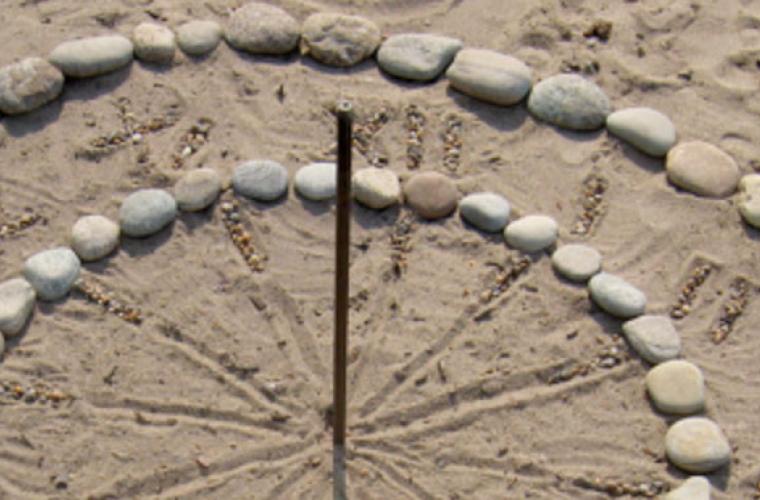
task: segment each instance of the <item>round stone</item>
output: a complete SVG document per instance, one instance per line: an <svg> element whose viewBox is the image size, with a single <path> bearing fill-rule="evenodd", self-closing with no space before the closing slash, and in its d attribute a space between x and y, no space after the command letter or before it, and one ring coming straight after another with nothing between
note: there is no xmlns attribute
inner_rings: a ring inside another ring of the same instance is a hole
<svg viewBox="0 0 760 500"><path fill-rule="evenodd" d="M325 162L317 162L305 166L299 169L294 178L294 186L297 192L307 200L316 201L322 201L330 199L336 196L336 167L335 163Z"/></svg>
<svg viewBox="0 0 760 500"><path fill-rule="evenodd" d="M20 333L32 312L35 302L36 295L33 287L27 280L20 278L16 278L0 283L0 333L7 337L11 337Z"/></svg>
<svg viewBox="0 0 760 500"><path fill-rule="evenodd" d="M602 258L601 254L594 248L587 245L579 244L568 244L562 246L553 253L551 258L553 267L559 274L569 280L577 282L584 282L599 272L601 268Z"/></svg>
<svg viewBox="0 0 760 500"><path fill-rule="evenodd" d="M651 363L656 364L679 357L681 347L680 336L668 316L645 315L623 323L622 329L630 345L642 358Z"/></svg>
<svg viewBox="0 0 760 500"><path fill-rule="evenodd" d="M401 196L401 189L398 177L392 170L372 167L356 171L352 178L352 190L354 198L362 204L370 208L380 210L399 203Z"/></svg>
<svg viewBox="0 0 760 500"><path fill-rule="evenodd" d="M179 209L188 212L193 212L206 209L216 201L222 188L222 183L219 175L214 169L208 168L200 168L187 173L178 181L174 187L174 195Z"/></svg>
<svg viewBox="0 0 760 500"><path fill-rule="evenodd" d="M531 113L539 119L559 127L574 130L594 130L602 127L611 111L610 101L603 91L594 83L574 74L561 74L546 79L535 85L528 99L528 107Z"/></svg>
<svg viewBox="0 0 760 500"><path fill-rule="evenodd" d="M694 476L689 478L677 488L667 493L663 498L663 500L710 500L711 490L709 481L704 476Z"/></svg>
<svg viewBox="0 0 760 500"><path fill-rule="evenodd" d="M49 61L60 69L65 76L80 78L97 76L111 72L125 66L131 62L133 57L133 45L130 40L120 35L108 35L67 41L60 44L52 51L49 57Z"/></svg>
<svg viewBox="0 0 760 500"><path fill-rule="evenodd" d="M738 209L741 215L746 222L755 228L760 229L760 174L750 174L743 177L739 184L739 190Z"/></svg>
<svg viewBox="0 0 760 500"><path fill-rule="evenodd" d="M70 248L64 247L57 248L40 252L27 259L24 265L23 272L24 276L34 289L41 300L48 301L54 301L65 297L79 276L80 270L80 262L77 256Z"/></svg>
<svg viewBox="0 0 760 500"><path fill-rule="evenodd" d="M42 58L32 57L10 65L0 68L0 112L10 115L25 113L36 109L57 98L62 91L64 80L63 74L54 66Z"/></svg>
<svg viewBox="0 0 760 500"><path fill-rule="evenodd" d="M136 26L133 32L134 54L137 58L145 62L159 64L170 64L173 60L176 46L174 33L168 27L153 23L145 22Z"/></svg>
<svg viewBox="0 0 760 500"><path fill-rule="evenodd" d="M552 217L545 215L528 215L512 222L505 227L504 234L505 240L509 246L526 253L534 253L549 248L555 243L558 236L558 226L556 222Z"/></svg>
<svg viewBox="0 0 760 500"><path fill-rule="evenodd" d="M645 153L655 157L664 157L676 142L676 130L671 120L665 115L658 111L644 107L638 107L620 110L612 113L606 119L607 130Z"/></svg>
<svg viewBox="0 0 760 500"><path fill-rule="evenodd" d="M145 237L155 234L173 221L177 214L177 205L175 199L166 191L159 189L143 189L130 194L122 203L119 215L121 229L124 234L131 237Z"/></svg>
<svg viewBox="0 0 760 500"><path fill-rule="evenodd" d="M717 424L705 417L690 417L680 420L670 427L665 438L666 453L670 461L679 468L685 471L693 473L708 473L716 470L728 464L731 456L731 449L727 439Z"/></svg>
<svg viewBox="0 0 760 500"><path fill-rule="evenodd" d="M333 13L319 13L309 16L303 24L302 43L302 51L308 54L316 60L330 66L347 67L357 64L372 55L380 44L381 38L380 30L374 23L362 17Z"/></svg>
<svg viewBox="0 0 760 500"><path fill-rule="evenodd" d="M704 380L701 370L694 364L684 360L670 360L657 365L649 371L646 377L646 384L647 390L656 408L663 413L686 415L697 413L704 409Z"/></svg>
<svg viewBox="0 0 760 500"><path fill-rule="evenodd" d="M177 43L180 49L186 54L193 56L201 56L209 53L215 49L221 41L222 35L222 28L217 22L206 20L194 20L181 25L177 30Z"/></svg>
<svg viewBox="0 0 760 500"><path fill-rule="evenodd" d="M459 202L459 211L462 218L480 230L488 232L498 232L503 230L507 223L510 215L511 207L507 199L500 195L489 192L469 194Z"/></svg>
<svg viewBox="0 0 760 500"><path fill-rule="evenodd" d="M631 318L643 314L646 306L646 296L638 289L620 277L604 272L600 272L591 278L588 285L591 297L594 302L605 311L614 316L625 319Z"/></svg>
<svg viewBox="0 0 760 500"><path fill-rule="evenodd" d="M411 177L404 187L404 194L407 202L418 215L425 219L432 220L448 216L455 210L459 196L457 188L453 181L447 177L437 172L422 172Z"/></svg>
<svg viewBox="0 0 760 500"><path fill-rule="evenodd" d="M300 28L298 22L286 12L278 7L258 2L251 2L236 10L231 16L225 31L225 36L230 45L237 49L254 54L266 54L273 55L286 54L293 51L297 46L300 35Z"/></svg>
<svg viewBox="0 0 760 500"><path fill-rule="evenodd" d="M463 44L460 40L450 37L428 34L400 34L389 37L380 47L376 56L380 69L393 76L404 79L418 81L430 81L436 79L449 65L458 51L462 48Z"/></svg>
<svg viewBox="0 0 760 500"><path fill-rule="evenodd" d="M673 185L700 196L715 198L724 198L734 193L740 178L740 171L733 158L715 146L701 141L692 141L679 144L670 150L666 158L666 169L668 178Z"/></svg>
<svg viewBox="0 0 760 500"><path fill-rule="evenodd" d="M288 173L284 166L274 161L268 160L255 160L246 162L236 167L232 180L232 184L235 191L241 195L257 201L274 201L286 194L288 186Z"/></svg>
<svg viewBox="0 0 760 500"><path fill-rule="evenodd" d="M463 49L456 54L453 62L445 74L453 88L469 96L491 103L499 105L512 105L522 100L530 91L532 83L532 74L530 69L521 61L513 57L493 51L481 49Z"/></svg>
<svg viewBox="0 0 760 500"><path fill-rule="evenodd" d="M71 246L74 251L82 261L96 261L112 253L117 247L119 240L120 229L118 224L111 220L101 215L90 215L79 218L72 228L71 233Z"/></svg>

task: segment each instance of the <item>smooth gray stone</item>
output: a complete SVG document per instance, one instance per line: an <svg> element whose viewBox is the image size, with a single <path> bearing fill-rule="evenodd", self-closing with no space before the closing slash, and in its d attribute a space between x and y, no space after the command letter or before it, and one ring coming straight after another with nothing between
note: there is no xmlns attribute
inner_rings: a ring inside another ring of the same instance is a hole
<svg viewBox="0 0 760 500"><path fill-rule="evenodd" d="M168 27L149 22L145 22L136 26L133 33L134 54L136 58L145 62L157 64L169 64L173 61L176 49L175 35Z"/></svg>
<svg viewBox="0 0 760 500"><path fill-rule="evenodd" d="M277 200L287 193L288 185L288 173L284 166L274 161L268 160L254 160L245 162L236 168L232 178L232 184L235 191L241 195L254 200L267 202Z"/></svg>
<svg viewBox="0 0 760 500"><path fill-rule="evenodd" d="M54 66L44 59L36 57L32 57L0 68L0 112L10 115L26 113L38 108L55 99L61 94L64 82L63 74Z"/></svg>
<svg viewBox="0 0 760 500"><path fill-rule="evenodd" d="M448 177L435 171L428 171L415 174L407 181L403 189L407 204L421 217L427 220L433 220L450 215L456 208L459 197L459 192L455 183Z"/></svg>
<svg viewBox="0 0 760 500"><path fill-rule="evenodd" d="M458 51L463 47L462 41L454 38L429 34L400 34L389 37L380 47L377 54L378 65L384 71L393 76L404 79L418 81L430 81L436 79L449 65Z"/></svg>
<svg viewBox="0 0 760 500"><path fill-rule="evenodd" d="M687 472L694 473L710 473L730 463L731 451L730 444L718 425L711 420L704 417L688 417L678 421L668 429L665 439L665 448L668 459L677 467Z"/></svg>
<svg viewBox="0 0 760 500"><path fill-rule="evenodd" d="M6 337L11 337L20 333L32 312L35 302L36 294L33 287L27 280L20 278L16 278L0 283L0 332Z"/></svg>
<svg viewBox="0 0 760 500"><path fill-rule="evenodd" d="M711 487L709 482L704 476L694 476L689 478L677 488L667 493L662 500L710 500L711 496Z"/></svg>
<svg viewBox="0 0 760 500"><path fill-rule="evenodd" d="M588 285L591 297L596 304L608 313L614 316L625 319L634 317L643 314L646 306L646 297L641 291L620 277L604 272L600 272L591 278Z"/></svg>
<svg viewBox="0 0 760 500"><path fill-rule="evenodd" d="M642 358L651 363L656 364L679 357L681 349L681 342L680 337L669 317L665 316L645 315L626 322L622 326L622 330L631 346Z"/></svg>
<svg viewBox="0 0 760 500"><path fill-rule="evenodd" d="M54 301L62 298L67 295L79 276L81 264L75 252L66 246L40 252L28 258L24 264L23 275L35 290L40 300L47 301Z"/></svg>
<svg viewBox="0 0 760 500"><path fill-rule="evenodd" d="M379 28L371 21L362 17L332 13L317 13L308 17L302 25L302 50L316 60L327 65L339 67L350 67L370 57L374 53L381 41L381 34Z"/></svg>
<svg viewBox="0 0 760 500"><path fill-rule="evenodd" d="M277 55L290 53L296 48L300 35L300 27L297 21L285 11L275 6L257 2L247 4L233 12L230 18L225 31L225 37L229 44L237 49L254 54L264 54Z"/></svg>
<svg viewBox="0 0 760 500"><path fill-rule="evenodd" d="M459 51L447 71L446 76L453 88L469 96L494 104L507 106L515 104L522 100L530 91L532 83L532 72L523 62L513 57L490 50L465 48Z"/></svg>
<svg viewBox="0 0 760 500"><path fill-rule="evenodd" d="M336 164L327 162L317 162L305 166L299 169L294 178L294 186L297 192L306 199L313 201L321 201L330 199L335 197L337 189L336 172Z"/></svg>
<svg viewBox="0 0 760 500"><path fill-rule="evenodd" d="M700 369L694 364L684 360L670 360L653 367L647 374L645 380L647 390L656 408L663 413L682 415L689 415L702 411L705 405L704 378Z"/></svg>
<svg viewBox="0 0 760 500"><path fill-rule="evenodd" d="M193 212L206 209L216 201L220 193L222 186L222 182L218 173L213 168L200 168L189 172L182 177L174 186L174 195L179 209L188 212Z"/></svg>
<svg viewBox="0 0 760 500"><path fill-rule="evenodd" d="M550 247L555 243L558 236L558 226L555 220L551 217L544 215L528 215L512 222L507 225L504 231L504 236L508 245L523 252L532 253L546 249Z"/></svg>
<svg viewBox="0 0 760 500"><path fill-rule="evenodd" d="M562 74L547 78L534 86L528 101L528 108L533 115L541 120L562 128L581 131L598 129L604 126L607 117L611 111L610 101L603 91L593 82L574 74Z"/></svg>
<svg viewBox="0 0 760 500"><path fill-rule="evenodd" d="M371 209L380 210L399 203L401 196L401 188L398 176L392 170L373 167L369 167L355 172L352 177L352 192L354 197L357 201Z"/></svg>
<svg viewBox="0 0 760 500"><path fill-rule="evenodd" d="M481 193L475 193L465 196L459 203L459 207L460 215L468 222L479 229L488 232L498 232L503 230L507 223L510 215L511 207L507 199L500 195L489 192L483 192Z"/></svg>
<svg viewBox="0 0 760 500"><path fill-rule="evenodd" d="M166 191L159 189L143 189L130 194L122 203L119 215L121 229L124 234L131 237L145 237L155 234L176 219L177 211L177 205L175 199Z"/></svg>
<svg viewBox="0 0 760 500"><path fill-rule="evenodd" d="M711 144L700 141L690 141L680 143L671 149L666 156L665 164L668 180L676 186L702 197L719 198L726 198L734 193L740 180L741 172L734 159L722 150Z"/></svg>
<svg viewBox="0 0 760 500"><path fill-rule="evenodd" d="M119 241L120 229L117 223L101 215L91 215L81 217L73 226L71 232L71 246L74 251L82 261L96 261L108 255L114 251L118 245Z"/></svg>
<svg viewBox="0 0 760 500"><path fill-rule="evenodd" d="M49 57L49 61L63 72L65 76L80 78L91 77L106 74L128 65L133 60L133 45L130 40L120 35L106 35L62 42L52 51Z"/></svg>
<svg viewBox="0 0 760 500"><path fill-rule="evenodd" d="M193 20L182 25L176 30L177 38L177 43L180 49L185 53L192 56L201 56L209 53L217 47L221 40L223 32L221 27L216 21L202 20Z"/></svg>
<svg viewBox="0 0 760 500"><path fill-rule="evenodd" d="M612 133L645 153L655 157L664 157L676 142L676 130L671 120L661 112L645 107L637 107L624 109L611 113L606 120L607 129Z"/></svg>
<svg viewBox="0 0 760 500"><path fill-rule="evenodd" d="M741 215L746 222L755 228L760 229L760 174L749 174L742 177L739 183L739 194L737 206Z"/></svg>
<svg viewBox="0 0 760 500"><path fill-rule="evenodd" d="M600 271L602 260L601 254L595 249L587 245L579 244L567 244L554 251L552 255L552 263L555 270L562 276L569 280L577 282L585 282Z"/></svg>

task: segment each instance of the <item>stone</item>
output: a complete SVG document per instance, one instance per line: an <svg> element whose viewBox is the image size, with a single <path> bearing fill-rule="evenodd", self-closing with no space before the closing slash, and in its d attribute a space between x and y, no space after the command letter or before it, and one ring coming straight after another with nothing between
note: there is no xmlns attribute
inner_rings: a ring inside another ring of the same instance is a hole
<svg viewBox="0 0 760 500"><path fill-rule="evenodd" d="M336 178L336 164L328 162L317 162L305 166L299 169L294 178L294 186L297 192L307 200L316 201L321 201L328 200L336 196L337 187Z"/></svg>
<svg viewBox="0 0 760 500"><path fill-rule="evenodd" d="M760 174L750 174L743 176L739 183L739 194L737 206L740 213L744 220L750 225L760 230Z"/></svg>
<svg viewBox="0 0 760 500"><path fill-rule="evenodd" d="M701 141L690 141L680 143L670 150L666 157L665 165L669 181L676 186L699 196L715 198L725 198L734 193L740 179L740 171L733 158L715 146Z"/></svg>
<svg viewBox="0 0 760 500"><path fill-rule="evenodd" d="M661 112L645 107L623 109L612 113L606 119L607 130L647 154L656 157L664 157L676 142L676 130L671 120Z"/></svg>
<svg viewBox="0 0 760 500"><path fill-rule="evenodd" d="M709 482L704 476L694 476L689 478L677 488L667 493L661 500L710 500L711 496L711 487Z"/></svg>
<svg viewBox="0 0 760 500"><path fill-rule="evenodd" d="M16 278L0 283L0 334L0 338L7 337L12 337L19 334L26 324L32 312L35 302L36 294L31 284L26 280L22 278Z"/></svg>
<svg viewBox="0 0 760 500"><path fill-rule="evenodd" d="M177 213L177 204L172 195L162 189L143 189L130 194L122 203L119 214L121 229L124 234L131 237L146 237L156 233L175 220Z"/></svg>
<svg viewBox="0 0 760 500"><path fill-rule="evenodd" d="M646 296L638 289L620 277L604 272L600 272L591 278L588 285L592 300L602 309L612 315L624 319L632 318L643 314L646 306Z"/></svg>
<svg viewBox="0 0 760 500"><path fill-rule="evenodd" d="M480 230L488 232L499 232L503 230L507 223L510 215L511 207L507 199L502 196L495 193L487 192L475 193L465 196L459 203L459 211L462 218Z"/></svg>
<svg viewBox="0 0 760 500"><path fill-rule="evenodd" d="M360 203L371 209L380 210L399 203L401 197L401 188L398 176L392 170L370 167L356 171L352 177L352 190L354 198Z"/></svg>
<svg viewBox="0 0 760 500"><path fill-rule="evenodd" d="M593 130L601 128L611 111L610 101L603 91L593 82L575 74L562 74L547 78L535 85L528 99L528 109L536 118L561 128L582 131Z"/></svg>
<svg viewBox="0 0 760 500"><path fill-rule="evenodd" d="M182 177L174 186L174 195L178 208L183 211L190 212L200 211L205 209L212 205L217 199L222 188L222 182L218 173L213 168L200 168L189 172Z"/></svg>
<svg viewBox="0 0 760 500"><path fill-rule="evenodd" d="M63 42L53 49L48 60L59 69L65 76L79 78L91 77L110 73L129 64L133 58L133 43L128 39L120 35L106 35Z"/></svg>
<svg viewBox="0 0 760 500"><path fill-rule="evenodd" d="M177 28L176 32L177 38L177 44L184 53L191 56L202 56L211 52L217 47L221 40L223 32L221 27L217 22L208 20L194 20L186 23Z"/></svg>
<svg viewBox="0 0 760 500"><path fill-rule="evenodd" d="M90 215L79 218L72 228L71 233L71 247L77 255L82 261L96 261L108 255L114 251L118 245L119 241L120 229L117 223L101 215Z"/></svg>
<svg viewBox="0 0 760 500"><path fill-rule="evenodd" d="M407 202L418 215L427 220L432 220L448 216L455 210L459 196L457 188L453 181L440 173L430 171L416 174L410 178L404 187L404 194Z"/></svg>
<svg viewBox="0 0 760 500"><path fill-rule="evenodd" d="M339 67L349 67L355 65L371 56L377 48L381 40L381 34L379 28L371 21L362 17L333 13L317 13L308 17L303 24L301 41L302 51L323 64Z"/></svg>
<svg viewBox="0 0 760 500"><path fill-rule="evenodd" d="M390 37L382 43L377 54L378 65L382 70L391 75L399 78L416 81L431 81L439 77L452 61L457 52L463 47L462 41L451 37L429 34L398 34Z"/></svg>
<svg viewBox="0 0 760 500"><path fill-rule="evenodd" d="M278 7L258 2L251 2L233 12L230 18L225 31L225 37L229 44L235 48L253 54L278 55L290 53L297 47L300 35L300 25L290 14Z"/></svg>
<svg viewBox="0 0 760 500"><path fill-rule="evenodd" d="M664 413L682 415L688 415L703 411L705 402L704 387L704 380L701 370L691 362L676 359L663 362L649 370L645 380L647 391L653 403L658 410Z"/></svg>
<svg viewBox="0 0 760 500"><path fill-rule="evenodd" d="M505 240L509 246L521 251L528 253L534 253L549 248L555 243L558 236L558 226L556 222L552 217L545 215L528 215L512 222L505 227L504 234Z"/></svg>
<svg viewBox="0 0 760 500"><path fill-rule="evenodd" d="M456 54L453 62L446 72L446 76L453 88L469 96L494 104L505 106L516 104L524 98L531 89L532 81L532 72L525 63L511 56L484 49L463 49Z"/></svg>
<svg viewBox="0 0 760 500"><path fill-rule="evenodd" d="M1 334L0 337L0 358L4 355L5 349L5 340L3 336Z"/></svg>
<svg viewBox="0 0 760 500"><path fill-rule="evenodd" d="M681 339L669 317L654 315L645 315L623 323L622 328L623 332L632 348L644 359L651 363L656 364L676 358L680 355L681 347Z"/></svg>
<svg viewBox="0 0 760 500"><path fill-rule="evenodd" d="M0 112L10 115L26 113L38 108L57 98L63 90L64 78L62 73L54 66L44 59L36 57L32 57L0 68Z"/></svg>
<svg viewBox="0 0 760 500"><path fill-rule="evenodd" d="M79 276L81 264L75 252L66 246L40 252L28 258L25 262L23 272L25 279L31 284L40 300L47 301L56 301L67 295Z"/></svg>
<svg viewBox="0 0 760 500"><path fill-rule="evenodd" d="M710 419L703 417L688 417L678 421L668 429L665 439L665 448L668 459L677 467L687 472L694 473L707 473L712 472L728 464L731 456L731 449L728 441L718 425Z"/></svg>
<svg viewBox="0 0 760 500"><path fill-rule="evenodd" d="M254 160L245 162L236 168L232 179L232 184L235 191L241 195L254 200L267 202L277 200L287 193L288 185L288 173L284 166L274 161L268 160Z"/></svg>
<svg viewBox="0 0 760 500"><path fill-rule="evenodd" d="M585 282L600 271L602 262L602 256L596 249L587 245L579 244L566 244L554 251L551 258L553 267L560 275L569 280L576 282Z"/></svg>
<svg viewBox="0 0 760 500"><path fill-rule="evenodd" d="M169 64L173 61L176 48L175 35L168 27L150 22L143 22L135 27L133 34L134 53L135 57L145 62L159 64Z"/></svg>

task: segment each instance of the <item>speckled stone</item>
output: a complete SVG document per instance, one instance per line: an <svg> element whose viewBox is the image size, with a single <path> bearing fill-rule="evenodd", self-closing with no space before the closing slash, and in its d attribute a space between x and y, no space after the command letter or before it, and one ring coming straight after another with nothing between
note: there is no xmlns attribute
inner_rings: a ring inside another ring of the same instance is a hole
<svg viewBox="0 0 760 500"><path fill-rule="evenodd" d="M438 78L451 62L456 54L463 46L462 41L451 37L429 34L397 34L389 37L380 47L377 54L378 66L387 73L398 78L417 81L430 81Z"/></svg>
<svg viewBox="0 0 760 500"><path fill-rule="evenodd" d="M381 33L377 26L371 21L362 17L333 13L317 13L308 17L303 24L302 31L302 51L323 64L340 67L350 67L370 57L374 53L381 41Z"/></svg>
<svg viewBox="0 0 760 500"><path fill-rule="evenodd" d="M645 107L637 107L624 109L611 113L606 120L607 129L612 133L645 153L655 157L664 157L676 142L676 130L671 120L661 112Z"/></svg>
<svg viewBox="0 0 760 500"><path fill-rule="evenodd" d="M133 58L133 43L128 39L120 35L106 35L62 42L52 51L48 60L59 69L65 76L80 78L96 76L112 72L129 64Z"/></svg>
<svg viewBox="0 0 760 500"><path fill-rule="evenodd" d="M315 201L324 201L335 197L337 189L336 178L336 164L329 162L317 162L305 166L299 169L294 178L294 186L296 191L303 197L308 200Z"/></svg>
<svg viewBox="0 0 760 500"><path fill-rule="evenodd" d="M288 173L284 166L275 161L267 160L250 160L237 166L232 178L232 184L235 192L243 196L254 200L267 202L276 200L287 194L288 184Z"/></svg>
<svg viewBox="0 0 760 500"><path fill-rule="evenodd" d="M530 69L521 61L511 56L489 50L465 48L459 51L446 73L447 77L453 88L469 96L491 103L499 105L513 105L522 100L530 91L532 83L532 74Z"/></svg>
<svg viewBox="0 0 760 500"><path fill-rule="evenodd" d="M6 337L12 337L19 334L27 322L31 314L34 307L36 295L33 287L27 280L20 278L15 278L6 281L0 284L0 332Z"/></svg>
<svg viewBox="0 0 760 500"><path fill-rule="evenodd" d="M608 313L614 316L625 319L635 317L644 313L646 305L646 296L638 289L620 277L604 272L600 272L591 278L588 285L592 300L601 308Z"/></svg>
<svg viewBox="0 0 760 500"><path fill-rule="evenodd" d="M180 49L185 53L192 56L201 56L210 53L217 47L221 40L223 32L221 27L216 21L202 20L193 20L182 25L176 30L177 38L177 43Z"/></svg>
<svg viewBox="0 0 760 500"><path fill-rule="evenodd" d="M82 261L95 261L105 257L114 251L118 245L119 241L120 229L117 223L101 215L90 215L79 218L72 228L71 233L71 246L74 251Z"/></svg>
<svg viewBox="0 0 760 500"><path fill-rule="evenodd" d="M642 358L651 363L656 364L679 357L681 349L681 339L672 322L668 316L646 315L626 322L622 325L622 329L630 345Z"/></svg>
<svg viewBox="0 0 760 500"><path fill-rule="evenodd" d="M189 172L182 177L174 186L174 195L179 209L188 212L193 212L203 210L209 207L218 199L222 186L221 178L218 173L213 168L200 168Z"/></svg>
<svg viewBox="0 0 760 500"><path fill-rule="evenodd" d="M508 224L505 229L504 236L508 246L527 253L532 253L541 251L550 247L555 243L558 236L558 226L555 220L551 216L537 214L525 216Z"/></svg>
<svg viewBox="0 0 760 500"><path fill-rule="evenodd" d="M64 247L57 248L40 252L28 258L25 262L23 270L24 277L34 288L39 299L45 301L54 301L62 298L67 295L79 276L81 264L77 256L70 248Z"/></svg>
<svg viewBox="0 0 760 500"><path fill-rule="evenodd" d="M175 36L172 30L165 26L149 22L145 22L136 26L133 32L134 56L145 62L157 64L169 64L173 61L176 49L176 45Z"/></svg>
<svg viewBox="0 0 760 500"><path fill-rule="evenodd" d="M156 233L175 220L177 213L177 203L170 193L160 189L143 189L130 194L122 203L119 215L121 230L125 235L133 237L146 237Z"/></svg>
<svg viewBox="0 0 760 500"><path fill-rule="evenodd" d="M559 127L574 130L593 130L601 128L611 111L611 104L605 93L593 82L575 74L562 74L547 78L535 85L528 99L528 107L531 113L539 119Z"/></svg>
<svg viewBox="0 0 760 500"><path fill-rule="evenodd" d="M665 446L667 457L674 465L683 470L692 473L708 473L716 470L728 464L731 456L731 450L730 445L724 434L716 423L704 417L689 417L678 421L669 428L665 438Z"/></svg>
<svg viewBox="0 0 760 500"><path fill-rule="evenodd" d="M710 500L711 496L711 487L709 482L704 476L694 476L689 478L677 488L667 493L661 500Z"/></svg>
<svg viewBox="0 0 760 500"><path fill-rule="evenodd" d="M257 2L251 2L236 10L231 16L225 30L225 37L229 44L237 49L254 54L262 54L277 55L290 53L296 48L300 35L300 25L292 16L282 9L273 5Z"/></svg>
<svg viewBox="0 0 760 500"><path fill-rule="evenodd" d="M579 244L569 244L559 247L552 255L552 264L554 268L560 275L569 280L577 282L584 282L600 271L602 262L602 256L596 249L587 245Z"/></svg>
<svg viewBox="0 0 760 500"><path fill-rule="evenodd" d="M352 192L355 199L362 204L373 209L380 210L399 203L401 196L401 187L398 177L392 170L373 167L369 167L355 172L352 178Z"/></svg>
<svg viewBox="0 0 760 500"><path fill-rule="evenodd" d="M37 57L32 57L0 68L0 112L10 115L26 113L38 108L55 99L61 94L64 82L63 74L54 66L47 61Z"/></svg>
<svg viewBox="0 0 760 500"><path fill-rule="evenodd" d="M688 415L703 411L705 402L704 387L704 380L701 370L691 362L676 359L664 362L651 369L646 376L646 384L647 390L656 408L663 413L682 415Z"/></svg>
<svg viewBox="0 0 760 500"><path fill-rule="evenodd" d="M699 196L715 198L725 198L734 193L740 180L740 171L733 158L715 146L701 141L691 141L680 143L670 150L666 158L666 169L668 178L672 184Z"/></svg>
<svg viewBox="0 0 760 500"><path fill-rule="evenodd" d="M760 230L760 174L750 174L743 176L739 183L738 210L745 221L750 225Z"/></svg>
<svg viewBox="0 0 760 500"><path fill-rule="evenodd" d="M453 181L440 173L430 171L418 173L409 179L403 189L406 201L411 208L421 217L428 220L432 220L448 216L456 209L459 193Z"/></svg>
<svg viewBox="0 0 760 500"><path fill-rule="evenodd" d="M480 193L475 193L465 196L459 203L459 211L462 218L480 230L488 232L498 232L503 230L508 221L511 210L511 207L507 199L498 194L490 192L484 192Z"/></svg>

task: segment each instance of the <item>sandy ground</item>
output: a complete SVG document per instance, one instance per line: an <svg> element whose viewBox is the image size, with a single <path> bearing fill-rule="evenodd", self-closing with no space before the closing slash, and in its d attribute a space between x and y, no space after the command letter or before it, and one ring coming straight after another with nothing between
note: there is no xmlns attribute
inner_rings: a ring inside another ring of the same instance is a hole
<svg viewBox="0 0 760 500"><path fill-rule="evenodd" d="M563 133L529 118L523 105L502 110L451 92L444 80L430 85L401 84L382 75L372 61L350 70L331 70L297 56L281 59L242 56L223 45L208 58L193 61L182 57L166 72L138 64L110 76L67 84L63 99L23 118L0 118L0 223L15 222L27 213L40 220L0 244L0 280L15 277L29 254L65 243L70 226L82 214L99 213L116 218L120 201L137 187L170 187L184 172L205 164L227 176L244 159L269 158L282 162L291 173L310 160L330 159L335 125L327 107L338 97L351 98L362 122L382 110L389 119L370 140L366 156L356 151L356 168L382 157L401 177L407 176L405 110L414 103L426 119L422 170L440 170L454 177L463 193L486 189L504 193L518 214L545 212L559 219L562 242L585 241L604 253L606 270L618 273L648 293L651 312L668 313L694 268L707 263L713 271L694 295L691 314L678 321L686 357L705 370L709 416L720 424L735 448L730 469L711 476L717 499L754 498L760 478L760 380L757 285L758 233L743 226L732 200L713 201L678 192L668 185L661 165L602 133ZM330 498L332 466L330 432L324 421L330 400L334 207L304 202L291 193L286 201L268 207L242 201L241 216L258 250L269 256L264 273L251 273L228 238L218 206L207 213L181 216L171 228L147 240L127 240L107 262L85 266L84 278L143 315L141 325L130 324L76 295L60 303L38 305L29 328L9 346L0 370L0 498ZM481 235L453 217L439 223L421 223L401 209L376 213L356 207L353 227L349 453L348 481L351 498L608 498L593 485L680 484L684 476L664 461L664 435L671 419L652 411L642 381L648 367L615 338L621 326L590 305L585 289L557 280L546 256L537 259L502 293L484 305L481 292L494 287L510 255L500 238ZM645 104L671 116L682 138L707 140L729 151L747 174L760 162L760 1L596 0L316 0L281 4L300 19L317 10L357 13L375 20L384 32L434 31L523 58L541 79L566 69L584 72L606 91L617 108ZM237 0L100 0L3 0L0 10L0 66L31 55L44 55L63 39L113 30L128 35L137 23L157 17L174 26L193 18L224 19ZM709 338L736 281L749 279L748 304L726 341L716 346ZM602 214L585 237L569 234L583 210L584 181L593 176L606 182ZM99 149L92 141L152 120L159 125L139 143ZM182 163L174 160L189 130L203 118L212 122L206 141ZM461 158L444 164L444 134L450 121L460 120ZM609 42L583 37L597 18L613 22ZM401 252L390 236L406 238L411 250ZM393 271L393 258L406 264L400 275Z"/></svg>

